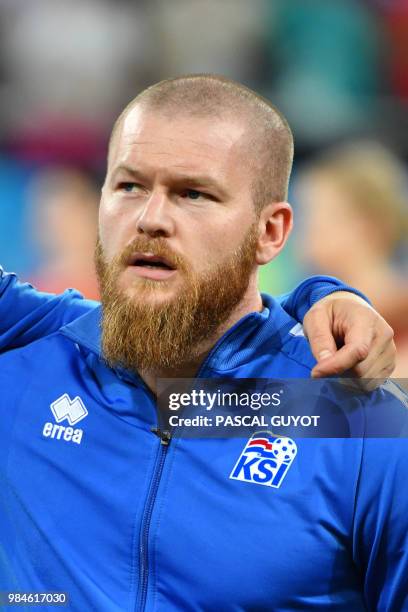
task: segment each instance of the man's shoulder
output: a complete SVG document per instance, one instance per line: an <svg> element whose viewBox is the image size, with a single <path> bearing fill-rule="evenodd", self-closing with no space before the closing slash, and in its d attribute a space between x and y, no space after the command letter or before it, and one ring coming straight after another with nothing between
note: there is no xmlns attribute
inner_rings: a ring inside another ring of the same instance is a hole
<svg viewBox="0 0 408 612"><path fill-rule="evenodd" d="M316 361L311 351L310 345L305 335L302 325L293 320L293 325L282 338L282 343L281 350L288 360L291 360L306 368L310 371L316 363Z"/></svg>
<svg viewBox="0 0 408 612"><path fill-rule="evenodd" d="M100 359L97 347L90 342L81 341L79 334L75 335L74 331L71 327L71 323L44 337L38 339L24 346L11 349L0 354L0 411L6 410L10 418L14 418L15 406L31 404L35 407L38 403L45 404L49 403L54 396L59 397L65 393L89 397L89 368L99 363ZM78 318L78 322L92 313L88 313ZM94 332L95 338L99 329L95 325ZM107 369L102 368L104 377Z"/></svg>
<svg viewBox="0 0 408 612"><path fill-rule="evenodd" d="M237 375L247 377L267 377L300 378L309 377L311 370L316 362L304 333L302 325L288 315L281 306L273 297L263 294L264 310L251 316L230 335L215 363L216 369L225 372L234 370Z"/></svg>
<svg viewBox="0 0 408 612"><path fill-rule="evenodd" d="M258 349L259 353L272 354L271 366L276 367L279 360L290 369L290 376L297 375L301 376L308 375L316 362L311 351L310 346L304 332L303 326L287 313L277 301L270 296L263 295L263 300L269 311L269 315L260 334L261 337Z"/></svg>

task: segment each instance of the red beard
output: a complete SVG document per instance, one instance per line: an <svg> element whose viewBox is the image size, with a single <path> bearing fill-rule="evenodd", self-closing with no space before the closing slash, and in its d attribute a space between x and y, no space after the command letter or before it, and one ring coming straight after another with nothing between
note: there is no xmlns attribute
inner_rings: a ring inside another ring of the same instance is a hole
<svg viewBox="0 0 408 612"><path fill-rule="evenodd" d="M149 239L143 236L136 238L119 257L108 264L105 259L102 247L98 240L95 252L95 262L99 281L103 311L102 324L102 349L105 360L112 367L119 365L133 371L150 371L157 372L175 369L183 364L194 361L199 356L202 343L211 340L242 299L247 289L254 266L257 243L257 223L254 223L249 229L239 248L224 261L201 275L195 275L185 261L170 250L164 238ZM135 252L148 252L166 259L173 264L184 277L183 285L175 296L158 304L143 298L158 290L159 284L155 281L139 278L140 292L132 299L118 289L118 276L125 268L130 255Z"/></svg>

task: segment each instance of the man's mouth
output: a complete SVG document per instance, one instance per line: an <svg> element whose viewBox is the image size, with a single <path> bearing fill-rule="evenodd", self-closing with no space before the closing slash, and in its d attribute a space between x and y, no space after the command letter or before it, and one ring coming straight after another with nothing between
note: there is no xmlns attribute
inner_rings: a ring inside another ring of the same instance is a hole
<svg viewBox="0 0 408 612"><path fill-rule="evenodd" d="M166 258L158 256L148 253L137 253L131 256L130 264L131 266L153 268L169 270L174 270L175 266L169 262Z"/></svg>
<svg viewBox="0 0 408 612"><path fill-rule="evenodd" d="M139 276L152 279L153 280L165 280L174 274L176 270L174 264L164 257L158 256L151 253L135 253L130 257L128 266L134 269L135 273Z"/></svg>

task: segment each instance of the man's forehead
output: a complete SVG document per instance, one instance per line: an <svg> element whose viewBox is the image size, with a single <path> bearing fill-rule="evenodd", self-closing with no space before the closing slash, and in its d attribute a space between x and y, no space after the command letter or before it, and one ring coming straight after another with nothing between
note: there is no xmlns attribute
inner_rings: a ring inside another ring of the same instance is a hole
<svg viewBox="0 0 408 612"><path fill-rule="evenodd" d="M130 110L124 119L119 139L119 146L141 145L146 149L162 149L169 152L176 147L179 152L184 151L211 157L239 154L246 132L244 123L233 119L195 116L190 116L181 112L172 117L159 111L147 110L136 106Z"/></svg>

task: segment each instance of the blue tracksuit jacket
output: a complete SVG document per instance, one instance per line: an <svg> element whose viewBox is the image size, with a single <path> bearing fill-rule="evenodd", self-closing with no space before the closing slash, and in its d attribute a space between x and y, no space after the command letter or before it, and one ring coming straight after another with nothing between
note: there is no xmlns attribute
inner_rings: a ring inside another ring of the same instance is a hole
<svg viewBox="0 0 408 612"><path fill-rule="evenodd" d="M100 309L96 307L48 336L0 355L0 591L68 592L70 609L81 612L148 610L216 611L379 610L398 612L408 609L408 500L405 488L408 475L408 456L406 439L298 439L296 456L279 489L245 478L248 468L242 467L241 479L230 477L248 439L173 439L166 445L151 430L158 424L154 399L138 376L108 369L101 360L99 342ZM264 312L247 315L220 339L198 372L201 378L307 378L314 363L305 338L294 332L296 322L270 296L264 296ZM405 410L402 395L399 400L391 389L380 389L364 401L386 403L390 411Z"/></svg>

